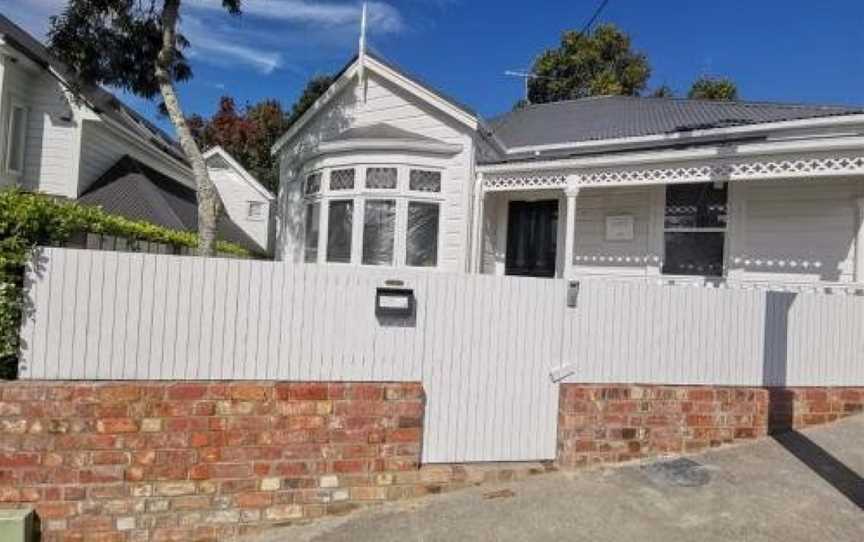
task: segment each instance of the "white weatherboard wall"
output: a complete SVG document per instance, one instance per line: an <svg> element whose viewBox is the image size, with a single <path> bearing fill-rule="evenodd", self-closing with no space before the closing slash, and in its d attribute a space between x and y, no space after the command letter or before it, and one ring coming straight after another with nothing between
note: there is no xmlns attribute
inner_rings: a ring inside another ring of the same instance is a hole
<svg viewBox="0 0 864 542"><path fill-rule="evenodd" d="M266 252L270 249L271 221L271 208L273 203L271 199L264 196L259 191L254 189L241 177L240 173L229 167L214 167L208 163L209 174L224 204L225 211L234 223L241 227L250 238L255 241L262 252ZM249 209L252 202L262 205L264 210L260 217L250 217Z"/></svg>

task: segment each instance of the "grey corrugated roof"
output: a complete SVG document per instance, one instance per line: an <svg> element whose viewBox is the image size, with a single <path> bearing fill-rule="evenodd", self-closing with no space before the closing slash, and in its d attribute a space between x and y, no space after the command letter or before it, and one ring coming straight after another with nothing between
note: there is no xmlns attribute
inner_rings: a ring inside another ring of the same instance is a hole
<svg viewBox="0 0 864 542"><path fill-rule="evenodd" d="M77 89L83 98L93 106L98 114L103 114L138 134L159 150L184 163L187 162L182 150L173 138L110 93L98 86L89 86ZM9 44L33 61L46 68L50 67L67 82L75 82L78 76L70 67L59 61L52 55L46 46L2 14L0 14L0 33Z"/></svg>
<svg viewBox="0 0 864 542"><path fill-rule="evenodd" d="M534 105L505 114L490 121L491 129L505 145L510 148L652 135L773 122L864 113L864 107L810 105L755 102L730 102L664 98L606 96Z"/></svg>
<svg viewBox="0 0 864 542"><path fill-rule="evenodd" d="M141 220L172 229L193 232L197 231L198 214L196 192L129 157L125 156L116 163L77 200L80 204L100 206L107 212L136 220ZM220 239L240 245L255 252L261 251L259 246L235 223L223 215L220 220L218 232Z"/></svg>

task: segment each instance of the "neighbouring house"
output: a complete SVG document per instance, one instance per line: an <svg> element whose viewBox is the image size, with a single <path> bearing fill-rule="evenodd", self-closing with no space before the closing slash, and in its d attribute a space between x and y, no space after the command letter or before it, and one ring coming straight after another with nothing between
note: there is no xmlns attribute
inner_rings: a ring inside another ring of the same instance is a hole
<svg viewBox="0 0 864 542"><path fill-rule="evenodd" d="M170 137L107 91L97 88L71 89L75 76L66 66L56 61L42 43L0 14L0 175L0 187L13 186L101 206L109 212L171 228L192 231L197 230L197 207L196 188L191 169L177 143ZM257 253L270 252L272 239L270 224L275 198L222 149L217 148L205 153L209 169L224 204L226 214L220 222L220 238L239 244Z"/></svg>
<svg viewBox="0 0 864 542"><path fill-rule="evenodd" d="M283 260L362 266L425 267L446 271L549 277L596 275L666 276L757 281L864 283L864 107L810 105L605 96L526 107L489 120L376 55L362 52L342 70L331 87L273 147L280 157L281 171L276 254Z"/></svg>

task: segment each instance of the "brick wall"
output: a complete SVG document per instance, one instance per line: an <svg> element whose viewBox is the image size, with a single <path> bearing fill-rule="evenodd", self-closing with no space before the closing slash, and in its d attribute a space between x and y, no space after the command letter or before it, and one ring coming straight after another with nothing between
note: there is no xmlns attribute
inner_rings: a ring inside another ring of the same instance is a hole
<svg viewBox="0 0 864 542"><path fill-rule="evenodd" d="M563 467L577 467L595 463L618 462L667 453L694 452L728 443L764 436L771 432L822 424L864 410L864 388L743 388L629 385L598 385L564 384L561 389L559 412L558 447L558 464Z"/></svg>
<svg viewBox="0 0 864 542"><path fill-rule="evenodd" d="M274 525L348 511L360 504L419 496L495 480L512 480L556 468L551 464L419 466L425 398L420 384L152 383L11 382L0 385L0 507L32 506L38 511L46 541L164 541L227 540ZM765 435L769 431L820 424L864 410L864 388L793 388L787 389L565 384L560 391L558 463L562 468L628 460L664 453L690 452Z"/></svg>
<svg viewBox="0 0 864 542"><path fill-rule="evenodd" d="M417 484L424 396L419 384L295 384L153 383L97 384L49 383L8 383L0 385L0 503L8 506L33 505L41 518L44 541L64 540L222 540L272 524L342 512L358 503L414 496L424 489Z"/></svg>

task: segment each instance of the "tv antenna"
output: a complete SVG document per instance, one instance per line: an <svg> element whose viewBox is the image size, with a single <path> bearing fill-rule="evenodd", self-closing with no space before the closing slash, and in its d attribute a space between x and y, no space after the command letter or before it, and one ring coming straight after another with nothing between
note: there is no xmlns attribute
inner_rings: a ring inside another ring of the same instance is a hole
<svg viewBox="0 0 864 542"><path fill-rule="evenodd" d="M530 103L529 94L529 84L530 80L535 79L553 80L557 79L556 77L539 75L529 71L506 70L503 75L521 78L524 80L524 98L527 103Z"/></svg>

